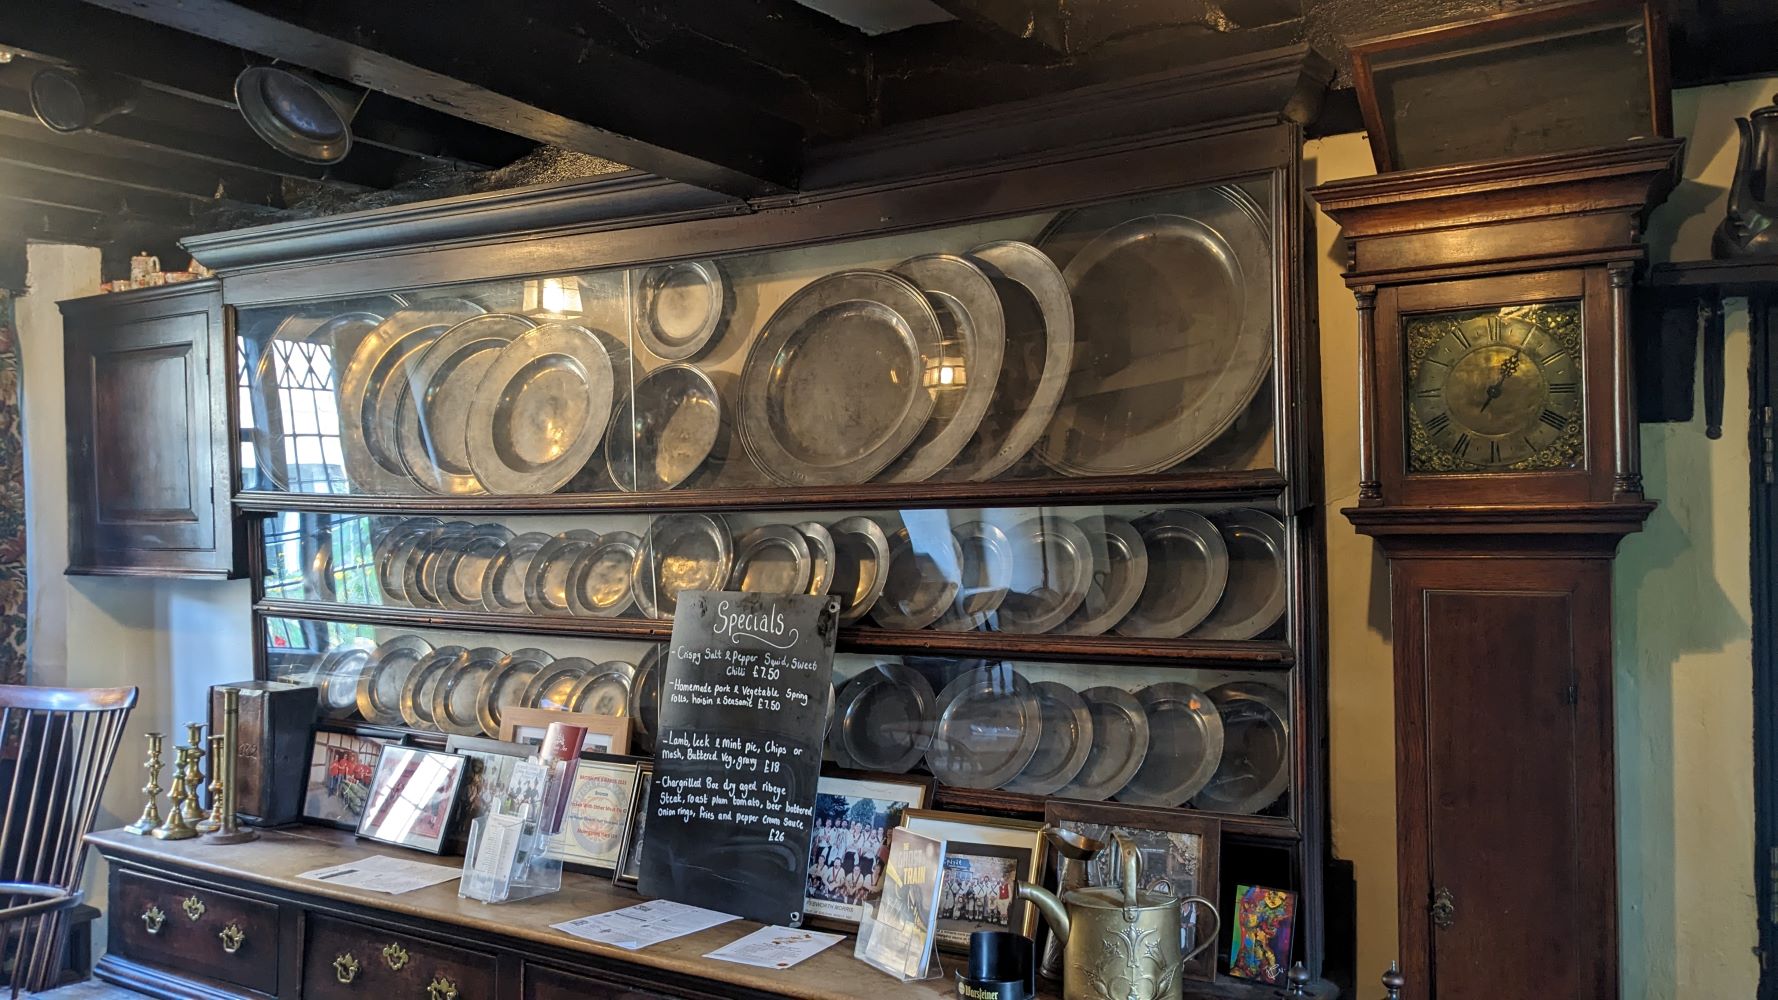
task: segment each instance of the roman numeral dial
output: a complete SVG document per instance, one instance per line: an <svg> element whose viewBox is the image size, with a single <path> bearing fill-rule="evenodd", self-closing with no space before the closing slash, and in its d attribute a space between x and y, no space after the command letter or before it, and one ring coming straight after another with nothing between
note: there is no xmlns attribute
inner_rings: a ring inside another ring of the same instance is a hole
<svg viewBox="0 0 1778 1000"><path fill-rule="evenodd" d="M1568 301L1404 316L1407 471L1418 474L1540 471L1585 467L1585 393L1580 302Z"/></svg>

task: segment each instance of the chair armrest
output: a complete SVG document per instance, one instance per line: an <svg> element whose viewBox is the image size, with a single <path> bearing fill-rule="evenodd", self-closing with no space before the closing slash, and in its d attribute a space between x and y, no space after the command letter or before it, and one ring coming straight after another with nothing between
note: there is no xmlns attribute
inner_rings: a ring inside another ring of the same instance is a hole
<svg viewBox="0 0 1778 1000"><path fill-rule="evenodd" d="M65 889L61 887L34 883L0 882L0 898L11 897L25 897L33 901L0 908L0 927L16 921L43 916L74 907L82 901L84 894L79 890Z"/></svg>

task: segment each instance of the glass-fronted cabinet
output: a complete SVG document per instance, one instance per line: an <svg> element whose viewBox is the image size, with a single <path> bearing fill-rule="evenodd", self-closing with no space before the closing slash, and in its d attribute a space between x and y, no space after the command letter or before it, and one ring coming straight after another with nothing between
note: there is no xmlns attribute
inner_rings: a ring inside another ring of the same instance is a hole
<svg viewBox="0 0 1778 1000"><path fill-rule="evenodd" d="M651 753L664 655L680 593L706 589L837 595L842 611L826 736L826 767L849 774L929 774L938 807L1031 818L1064 799L1213 816L1224 838L1219 893L1243 880L1303 894L1306 953L1319 964L1322 810L1319 541L1310 514L1317 485L1300 436L1317 423L1312 332L1302 320L1302 236L1292 131L1276 153L1225 174L1192 162L1191 144L1133 153L1188 178L1161 185L1083 164L1068 185L1021 187L1018 171L945 194L950 217L905 225L892 194L851 194L865 208L813 221L806 205L764 206L722 224L637 220L632 237L514 233L515 250L489 249L485 269L462 248L383 268L374 281L333 266L340 290L306 277L297 296L266 280L235 304L239 507L251 515L261 676L316 686L333 723L409 730L417 742L499 734L503 712L543 708L630 718L633 752Z"/></svg>

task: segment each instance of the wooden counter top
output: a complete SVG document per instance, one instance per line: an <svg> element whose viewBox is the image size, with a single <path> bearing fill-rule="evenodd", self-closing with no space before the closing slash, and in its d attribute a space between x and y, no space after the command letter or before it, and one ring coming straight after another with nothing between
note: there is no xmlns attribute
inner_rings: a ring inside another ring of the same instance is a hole
<svg viewBox="0 0 1778 1000"><path fill-rule="evenodd" d="M300 827L287 830L262 830L259 841L229 846L207 845L198 840L162 841L114 830L91 834L87 839L103 853L150 865L166 865L264 886L279 892L341 902L499 936L532 941L554 948L589 953L609 960L807 1000L832 1000L836 997L868 996L875 1000L933 1000L957 995L948 972L961 966L962 956L945 955L946 978L906 984L853 958L853 941L850 937L790 969L771 970L709 959L702 956L761 927L755 922L738 920L636 951L592 942L552 929L550 925L635 904L644 898L603 878L566 872L559 893L498 905L459 898L455 881L394 896L295 877L300 873L380 854L456 866L461 858L431 856L354 837L350 832L317 827ZM1225 980L1216 984L1186 983L1187 997L1276 998L1276 989ZM1046 991L1041 995L1052 1000L1060 991Z"/></svg>

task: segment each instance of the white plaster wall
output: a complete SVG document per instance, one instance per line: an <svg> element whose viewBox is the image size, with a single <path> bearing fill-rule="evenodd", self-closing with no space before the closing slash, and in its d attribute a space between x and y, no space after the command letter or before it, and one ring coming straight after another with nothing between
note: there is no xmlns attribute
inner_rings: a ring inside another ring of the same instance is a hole
<svg viewBox="0 0 1778 1000"><path fill-rule="evenodd" d="M151 731L183 734L183 722L205 720L205 697L209 685L251 677L250 589L246 581L218 582L67 576L67 480L62 327L57 301L98 291L99 252L86 248L34 243L28 250L28 288L15 307L23 362L22 399L25 443L29 630L31 681L38 684L76 686L137 686L141 692L95 827L114 827L133 820L142 807L144 734ZM95 855L89 864L88 893L95 905L105 905L101 867Z"/></svg>

